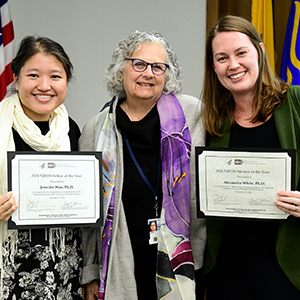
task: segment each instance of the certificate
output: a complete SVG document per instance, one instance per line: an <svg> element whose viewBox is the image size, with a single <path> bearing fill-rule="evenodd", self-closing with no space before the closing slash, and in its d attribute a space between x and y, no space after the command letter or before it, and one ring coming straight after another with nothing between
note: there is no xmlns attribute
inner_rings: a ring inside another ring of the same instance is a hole
<svg viewBox="0 0 300 300"><path fill-rule="evenodd" d="M14 228L54 227L99 225L101 218L101 171L102 165L100 152L8 152L8 184L9 190L13 190L19 208L13 213L8 225L9 229Z"/></svg>
<svg viewBox="0 0 300 300"><path fill-rule="evenodd" d="M197 179L197 191L199 203L198 216L223 217L253 218L264 219L286 219L289 215L275 206L274 202L277 197L277 191L282 190L291 190L294 177L294 150L248 151L244 151L220 148L210 148L196 147Z"/></svg>

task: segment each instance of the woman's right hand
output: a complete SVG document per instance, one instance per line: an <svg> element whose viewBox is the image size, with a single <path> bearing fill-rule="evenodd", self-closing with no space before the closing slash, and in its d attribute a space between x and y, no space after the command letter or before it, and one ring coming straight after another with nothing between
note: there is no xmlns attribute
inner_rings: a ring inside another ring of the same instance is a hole
<svg viewBox="0 0 300 300"><path fill-rule="evenodd" d="M99 284L98 280L94 280L88 284L84 286L85 294L84 300L93 300L98 299L99 291Z"/></svg>
<svg viewBox="0 0 300 300"><path fill-rule="evenodd" d="M0 220L4 221L8 221L8 220L11 216L11 215L18 207L14 196L12 192L9 192L3 195L0 195Z"/></svg>

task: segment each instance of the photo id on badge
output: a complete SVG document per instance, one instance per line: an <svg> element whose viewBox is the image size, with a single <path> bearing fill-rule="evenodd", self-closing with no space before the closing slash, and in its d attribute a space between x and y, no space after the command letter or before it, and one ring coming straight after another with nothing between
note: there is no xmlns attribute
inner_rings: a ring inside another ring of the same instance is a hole
<svg viewBox="0 0 300 300"><path fill-rule="evenodd" d="M158 236L160 228L160 218L157 218L153 219L148 219L149 233L150 237L149 239L149 243L150 245L159 243L158 242Z"/></svg>

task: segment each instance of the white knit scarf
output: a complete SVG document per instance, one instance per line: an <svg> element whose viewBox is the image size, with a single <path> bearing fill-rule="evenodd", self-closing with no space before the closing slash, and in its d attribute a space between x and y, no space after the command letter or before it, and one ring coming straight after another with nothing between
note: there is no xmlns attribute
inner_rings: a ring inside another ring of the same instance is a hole
<svg viewBox="0 0 300 300"><path fill-rule="evenodd" d="M37 125L29 118L25 115L20 103L18 94L15 94L10 97L0 102L0 139L1 143L0 152L0 180L1 194L5 194L7 191L7 151L15 151L15 146L12 131L12 127L16 130L22 139L32 148L37 151L70 151L70 141L68 136L69 128L69 122L67 110L63 104L62 104L52 112L49 121L49 132L44 136ZM0 240L1 244L0 249L0 273L1 271L0 295L2 295L3 257L7 255L6 251L3 247L3 243L7 238L8 236L13 235L13 239L14 241L11 246L12 253L16 250L17 232L16 230L7 230L7 222L0 221Z"/></svg>

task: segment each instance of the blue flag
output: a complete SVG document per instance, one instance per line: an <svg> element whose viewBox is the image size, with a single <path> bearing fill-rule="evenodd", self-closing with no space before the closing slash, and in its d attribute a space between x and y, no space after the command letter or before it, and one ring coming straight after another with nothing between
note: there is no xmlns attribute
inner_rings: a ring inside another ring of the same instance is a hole
<svg viewBox="0 0 300 300"><path fill-rule="evenodd" d="M282 58L281 70L280 75L281 79L293 85L300 85L300 62L298 58L300 58L300 33L299 29L300 15L300 1L293 1L290 12L286 33L284 46Z"/></svg>

